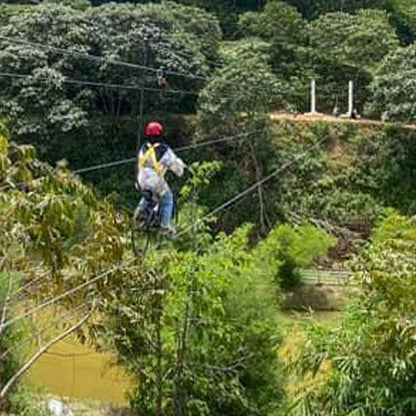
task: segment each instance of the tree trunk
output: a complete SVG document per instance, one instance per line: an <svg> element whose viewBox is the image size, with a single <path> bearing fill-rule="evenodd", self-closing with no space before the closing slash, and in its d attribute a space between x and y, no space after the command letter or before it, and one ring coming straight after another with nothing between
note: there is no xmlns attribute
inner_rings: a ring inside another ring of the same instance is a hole
<svg viewBox="0 0 416 416"><path fill-rule="evenodd" d="M161 279L164 277L159 277L157 285L156 283L156 288L159 292L158 297L158 301L156 305L157 310L156 313L156 341L155 345L156 351L156 409L155 416L162 416L163 388L163 343L161 331L162 331L163 305L163 295L159 293L163 290Z"/></svg>
<svg viewBox="0 0 416 416"><path fill-rule="evenodd" d="M186 347L186 343L189 321L190 301L189 299L186 305L185 314L182 332L178 331L178 340L177 363L177 372L176 383L175 390L176 388L175 397L175 406L177 410L177 416L183 416L185 413L185 409L186 407L183 389L183 372L185 359Z"/></svg>
<svg viewBox="0 0 416 416"><path fill-rule="evenodd" d="M4 301L2 306L2 312L0 322L0 336L1 336L4 329L4 324L6 321L8 306L10 301L12 288L13 284L13 277L12 273L9 273L9 279L7 293Z"/></svg>

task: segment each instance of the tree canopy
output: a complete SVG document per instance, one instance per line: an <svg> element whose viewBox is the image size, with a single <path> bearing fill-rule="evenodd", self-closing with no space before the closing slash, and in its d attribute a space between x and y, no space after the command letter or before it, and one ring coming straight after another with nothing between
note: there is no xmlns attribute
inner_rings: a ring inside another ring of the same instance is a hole
<svg viewBox="0 0 416 416"><path fill-rule="evenodd" d="M415 45L411 45L406 48L400 48L387 57L377 72L371 87L373 92L373 98L369 105L369 111L386 121L397 120L408 122L414 122L416 118L416 109L413 98L416 84L416 68L414 62L416 51Z"/></svg>
<svg viewBox="0 0 416 416"><path fill-rule="evenodd" d="M393 27L390 26L386 12L373 10L362 10L353 16L346 13L336 13L326 14L310 24L309 29L309 33L311 45L315 49L336 61L371 71L378 67L383 58L390 52L398 47L398 40Z"/></svg>
<svg viewBox="0 0 416 416"><path fill-rule="evenodd" d="M137 414L163 416L305 415L410 416L415 410L414 317L416 225L416 145L414 127L399 123L416 123L416 5L409 0L196 0L164 1L46 0L37 3L11 1L0 5L0 411L7 410L14 387L19 386L26 371L53 344L72 332L95 349L110 351L133 379L128 403ZM178 233L170 240L154 230L145 235L149 244L146 253L133 249L131 218L139 196L133 192L135 162L144 124L153 119L165 124L163 139L187 164L184 176L168 180L178 205ZM338 326L305 325L298 336L301 347L290 345L295 361L286 373L280 352L291 319L279 313L288 294L301 295L311 288L304 276L322 273L354 275L354 294ZM47 308L54 314L56 336L19 323ZM354 82L354 104L365 120L350 120L347 111L349 80ZM316 84L317 113L310 114L311 80ZM74 324L61 319L62 312L73 313ZM36 351L21 349L27 343Z"/></svg>

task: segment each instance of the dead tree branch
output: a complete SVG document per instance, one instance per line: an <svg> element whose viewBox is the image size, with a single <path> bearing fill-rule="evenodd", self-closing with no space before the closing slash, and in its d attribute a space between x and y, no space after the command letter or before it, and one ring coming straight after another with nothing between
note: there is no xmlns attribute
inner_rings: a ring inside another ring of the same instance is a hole
<svg viewBox="0 0 416 416"><path fill-rule="evenodd" d="M0 392L0 409L7 395L10 390L30 368L37 362L40 357L44 354L54 345L64 339L70 335L78 329L91 317L92 311L89 311L85 316L72 326L54 338L36 352L18 371L5 385Z"/></svg>

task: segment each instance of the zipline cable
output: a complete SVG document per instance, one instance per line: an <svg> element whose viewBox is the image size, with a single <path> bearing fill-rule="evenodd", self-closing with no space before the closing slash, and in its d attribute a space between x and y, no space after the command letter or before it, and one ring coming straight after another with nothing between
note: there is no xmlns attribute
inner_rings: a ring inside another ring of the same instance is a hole
<svg viewBox="0 0 416 416"><path fill-rule="evenodd" d="M24 74L12 72L0 72L0 77L4 77L22 79L32 78L36 81L50 83L52 79L68 84L73 84L108 88L115 89L121 89L140 91L146 91L158 93L193 95L194 96L200 96L200 92L190 91L179 89L165 89L141 86L142 85L131 85L108 83L104 83L92 81L81 80L68 78L64 76L54 77L56 78L40 77L35 74ZM228 94L222 95L225 97L236 97L229 91ZM232 84L232 82L230 81L225 84Z"/></svg>
<svg viewBox="0 0 416 416"><path fill-rule="evenodd" d="M299 160L303 158L312 150L320 145L328 137L323 137L323 138L308 148L308 149L267 176L236 195L207 214L178 234L176 237L177 238L187 233L202 222L230 206L255 190L260 186L277 176L280 173ZM101 280L115 272L122 271L131 266L136 260L134 257L125 263L122 263L114 267L75 287L68 290L61 294L56 296L41 304L18 316L10 319L4 323L3 328L6 328L14 323L35 313L47 307L52 305L61 300Z"/></svg>
<svg viewBox="0 0 416 416"><path fill-rule="evenodd" d="M102 83L91 81L86 81L73 79L63 77L65 78L54 78L61 82L69 84L87 85L92 86L109 88L118 89L124 89L141 91L142 90L160 93L163 91L165 93L178 94L182 94L193 95L197 96L200 94L195 92L175 89L165 90L154 88L129 85L117 84ZM38 77L33 74L23 74L7 72L0 72L0 77L6 77L20 79L25 79L33 77L35 80L43 82L50 83L52 78L42 77Z"/></svg>
<svg viewBox="0 0 416 416"><path fill-rule="evenodd" d="M261 133L264 129L260 129L245 133L243 133L233 136L229 136L214 140L206 141L180 147L173 149L175 152L179 152L183 151L211 145L215 144L229 141L237 139L242 139L248 136L255 135L253 134ZM90 167L82 168L72 171L72 173L77 174L84 173L92 171L99 170L130 163L136 162L137 157L132 158L128 158L112 162L105 163L91 166ZM5 186L0 187L0 191L9 187L8 185L3 185ZM28 182L22 182L14 185L18 186L26 184ZM36 181L40 180L43 176L36 178L32 180Z"/></svg>
<svg viewBox="0 0 416 416"><path fill-rule="evenodd" d="M0 308L6 305L12 305L16 302L19 302L26 299L31 297L34 293L35 294L39 292L32 293L34 292L31 293L29 289L39 286L42 284L42 280L46 277L45 275L41 275L32 281L23 286L13 293L7 301L5 300L1 302L0 303Z"/></svg>
<svg viewBox="0 0 416 416"><path fill-rule="evenodd" d="M159 72L159 68L149 67L149 66L130 63L125 61L114 59L110 59L77 51L73 51L49 45L22 39L5 36L0 35L0 40L13 43L46 49L52 51L66 55L74 56L79 58L88 60L131 68L143 70L155 73ZM197 75L168 70L165 70L166 74L202 80L204 81L209 80L209 78Z"/></svg>
<svg viewBox="0 0 416 416"><path fill-rule="evenodd" d="M144 65L140 65L118 60L115 60L76 51L73 51L35 42L22 39L5 36L0 36L0 40L9 42L37 47L45 49L45 48L63 54L65 54L89 60L102 62L134 68L153 72L157 74L160 69ZM72 83L88 85L105 86L114 88L137 89L156 92L182 93L185 94L199 95L199 93L191 92L180 90L160 89L145 87L126 86L114 84L103 84L86 81L73 80ZM210 77L204 77L196 75L183 73L167 70L164 72L169 75L173 75L209 81ZM240 84L234 81L229 81L224 84L235 85L239 88ZM68 80L65 82L69 83L72 82Z"/></svg>
<svg viewBox="0 0 416 416"><path fill-rule="evenodd" d="M225 137L220 139L195 143L190 145L179 147L175 149L171 149L177 152L181 152L187 150L198 148L224 142L229 141L236 139L241 139L245 137L264 131L261 129L258 130L252 131L247 133L243 133L238 135ZM138 159L135 157L101 164L79 169L72 171L76 174L88 172L107 168L134 162Z"/></svg>
<svg viewBox="0 0 416 416"><path fill-rule="evenodd" d="M160 68L156 68L145 65L140 65L118 60L114 60L99 56L55 47L35 42L0 35L0 40L2 40L10 43L14 43L37 47L44 49L55 51L59 53L77 57L93 61L97 61L101 62L110 63L114 65L119 65L144 70L150 71L157 74ZM183 73L169 70L165 70L166 74L203 80L204 81L208 81L212 78L187 73ZM228 81L224 84L241 86L238 82Z"/></svg>
<svg viewBox="0 0 416 416"><path fill-rule="evenodd" d="M22 314L12 318L5 322L2 326L3 330L8 327L14 323L35 313L45 308L54 304L70 295L71 295L101 280L115 272L124 270L133 264L136 260L134 257L125 263L122 263L98 275L93 278L66 291L59 295L55 296L51 298L45 302L29 310Z"/></svg>
<svg viewBox="0 0 416 416"><path fill-rule="evenodd" d="M254 191L260 186L272 179L296 162L300 160L309 154L309 152L319 146L328 137L324 137L311 146L305 151L273 172L257 182L252 185L245 190L239 193L199 219L198 221L176 235L176 239L177 238L189 232L193 228L197 225L215 215L223 210L227 208L247 195Z"/></svg>

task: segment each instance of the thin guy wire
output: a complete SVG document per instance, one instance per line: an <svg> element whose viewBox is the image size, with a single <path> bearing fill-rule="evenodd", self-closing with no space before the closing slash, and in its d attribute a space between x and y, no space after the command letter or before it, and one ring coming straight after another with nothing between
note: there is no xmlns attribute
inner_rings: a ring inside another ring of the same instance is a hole
<svg viewBox="0 0 416 416"><path fill-rule="evenodd" d="M308 155L310 151L319 146L328 137L324 137L318 141L304 152L287 163L259 181L255 183L242 192L239 193L207 214L199 219L196 223L188 227L177 235L176 238L188 232L194 227L209 218L233 204L245 196L249 194L258 188L258 187L272 179L280 173L299 160L303 158Z"/></svg>
<svg viewBox="0 0 416 416"><path fill-rule="evenodd" d="M237 195L202 218L197 222L199 223L208 217L211 216L220 211L242 197L254 190L263 183L269 180L276 175L285 169L298 160L304 157L309 151L318 146L321 142L325 140L325 137L319 141L312 146L306 151L290 162L289 162L279 169L255 184L246 190L241 193ZM356 156L350 161L350 165L359 158ZM184 234L188 230L184 230L177 236ZM196 225L194 224L191 226L193 227Z"/></svg>
<svg viewBox="0 0 416 416"><path fill-rule="evenodd" d="M194 224L184 230L176 236L176 238L187 233L199 224L208 218L227 208L254 190L259 186L274 178L274 177L293 164L307 155L312 150L320 145L320 144L328 138L324 137L304 152L269 175L252 185L244 191L236 195L201 218ZM6 328L17 321L31 315L36 312L61 300L68 296L77 292L82 289L91 285L117 271L124 270L132 264L137 259L133 258L124 264L123 263L110 269L103 273L51 299L19 316L16 317L9 320L4 323L3 328Z"/></svg>
<svg viewBox="0 0 416 416"><path fill-rule="evenodd" d="M38 288L42 285L42 281L41 280L45 277L43 276L42 276L37 279L36 278L36 283L31 284L27 286L25 291L19 291L14 293L7 301L5 300L1 302L0 303L0 307L2 307L8 305L13 306L16 302L20 302L27 299L40 292L34 292L30 290L26 290L31 288L32 290Z"/></svg>
<svg viewBox="0 0 416 416"><path fill-rule="evenodd" d="M54 304L70 295L74 294L80 290L89 286L93 284L115 272L123 270L131 265L131 264L137 259L133 258L124 264L122 263L108 270L85 282L70 289L59 295L55 296L51 298L47 301L16 317L12 318L5 322L2 328L6 328L12 324L37 312L45 308L46 307Z"/></svg>
<svg viewBox="0 0 416 416"><path fill-rule="evenodd" d="M262 131L262 129L246 133L242 133L238 135L234 136L230 136L215 140L207 141L193 144L173 149L177 152L183 151L196 148L201 147L232 140L242 137L251 135ZM131 158L123 159L118 161L105 163L104 164L94 165L90 167L82 168L73 171L75 174L88 172L91 171L103 169L110 167L136 162L137 158L135 157ZM0 187L0 191L1 191L10 187L7 185L3 185L5 186ZM44 177L40 177L32 180L36 181L41 179ZM23 182L15 185L22 185L27 182Z"/></svg>
<svg viewBox="0 0 416 416"><path fill-rule="evenodd" d="M82 53L75 51L71 51L47 45L45 45L35 42L27 41L22 39L12 38L5 36L0 36L0 40L2 39L8 42L14 42L20 44L25 44L51 50L55 50L60 53L65 54L73 55L78 57L95 61L101 61L110 63L116 65L122 65L139 69L151 71L155 73L159 72L159 68L155 68L144 65L133 64L128 62L115 60L110 60L106 58L88 54ZM191 74L182 73L168 70L164 72L169 75L173 75L204 80L204 81L208 81L211 79L208 77L204 77ZM225 84L240 86L238 82L229 81Z"/></svg>
<svg viewBox="0 0 416 416"><path fill-rule="evenodd" d="M5 36L0 36L0 40L33 46L56 51L63 54L67 54L90 60L110 63L116 65L121 65L134 68L151 71L157 73L159 69L142 65L134 64L127 62L117 60L113 60L93 55L82 53L76 51L72 51L43 44L36 42ZM173 71L164 71L168 74L192 78L198 78L206 81L211 79L210 78L189 74L181 73ZM237 85L237 82L227 82L227 84L233 84Z"/></svg>
<svg viewBox="0 0 416 416"><path fill-rule="evenodd" d="M200 92L190 91L175 89L164 89L140 86L120 84L108 83L103 83L92 81L87 81L68 78L62 77L63 78L56 78L63 83L85 85L109 88L117 89L121 89L141 91L141 90L158 93L179 94L192 95L196 96L200 96ZM32 77L36 77L33 79L43 82L50 83L52 79L44 77L38 77L34 74L24 74L12 72L0 72L0 76L5 77L20 79L24 79ZM223 94L223 97L229 98L234 97L233 92L228 92L227 94ZM225 84L234 84L230 81Z"/></svg>
<svg viewBox="0 0 416 416"><path fill-rule="evenodd" d="M14 351L19 350L24 346L31 342L31 341L36 339L47 331L55 327L57 322L61 322L63 320L67 320L67 318L73 316L78 312L86 306L82 304L74 308L69 311L64 311L67 313L59 315L56 319L53 319L53 323L48 325L41 330L36 332L37 333L22 340L19 340L19 344L16 346L8 349L0 355L0 362L9 354Z"/></svg>

